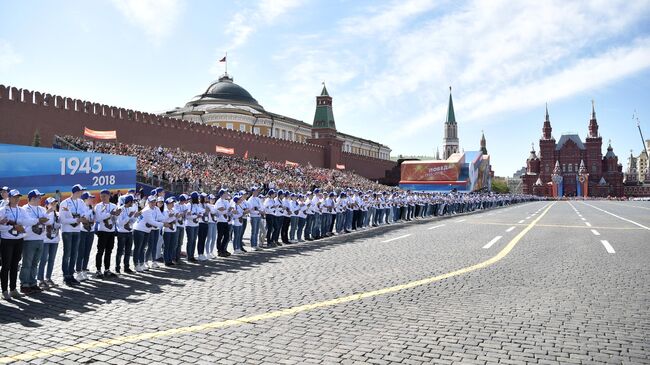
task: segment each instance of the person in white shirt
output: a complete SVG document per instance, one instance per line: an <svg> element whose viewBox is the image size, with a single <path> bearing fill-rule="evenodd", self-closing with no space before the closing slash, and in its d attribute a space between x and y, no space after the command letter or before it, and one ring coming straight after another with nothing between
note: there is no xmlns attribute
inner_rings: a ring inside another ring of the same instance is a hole
<svg viewBox="0 0 650 365"><path fill-rule="evenodd" d="M345 192L341 191L337 200L335 204L336 208L336 221L335 225L337 234L342 234L345 227L345 218L347 207L347 198Z"/></svg>
<svg viewBox="0 0 650 365"><path fill-rule="evenodd" d="M258 243L258 237L260 229L260 225L263 213L262 209L262 204L260 199L258 196L260 191L255 187L251 187L251 196L249 197L247 202L249 211L249 217L251 229L251 249L255 251L259 250Z"/></svg>
<svg viewBox="0 0 650 365"><path fill-rule="evenodd" d="M297 200L298 197L294 192L289 195L288 203L290 212L289 213L290 222L289 235L289 243L297 243L296 237L296 233L298 225L298 217L300 208L299 204Z"/></svg>
<svg viewBox="0 0 650 365"><path fill-rule="evenodd" d="M245 190L241 190L238 194L240 197L240 203L245 212L243 217L242 228L242 236L241 249L244 253L248 251L244 248L243 237L245 233L247 226L249 213L250 211L250 207L248 203L249 193Z"/></svg>
<svg viewBox="0 0 650 365"><path fill-rule="evenodd" d="M314 220L314 214L312 200L312 192L307 192L304 199L304 203L306 207L306 218L304 230L304 239L307 241L312 241L311 237Z"/></svg>
<svg viewBox="0 0 650 365"><path fill-rule="evenodd" d="M112 251L114 246L116 226L116 217L120 215L121 209L114 204L110 202L111 194L109 190L105 189L100 192L101 202L95 205L94 211L97 224L97 231L98 243L95 261L97 270L96 277L100 278L104 277L109 278L116 277L116 274L110 271L110 266ZM104 271L102 274L102 261L104 265Z"/></svg>
<svg viewBox="0 0 650 365"><path fill-rule="evenodd" d="M140 213L137 219L134 229L134 256L133 254L134 265L137 272L143 272L149 269L145 266L145 246L147 245L149 233L153 227L160 228L164 225L154 219L154 209L158 209L156 206L156 196L149 196L147 199L147 205Z"/></svg>
<svg viewBox="0 0 650 365"><path fill-rule="evenodd" d="M290 244L289 238L289 234L291 211L291 202L290 193L287 191L282 194L278 193L278 198L280 201L280 209L282 218L281 235L281 240L283 244Z"/></svg>
<svg viewBox="0 0 650 365"><path fill-rule="evenodd" d="M199 199L199 221L197 235L197 239L198 261L206 261L205 249L208 233L209 228L208 224L210 219L210 212L208 204L208 195L205 193L201 193Z"/></svg>
<svg viewBox="0 0 650 365"><path fill-rule="evenodd" d="M163 239L161 237L162 230L157 227L153 227L149 233L147 244L145 246L145 265L150 268L158 268L159 266L156 261L159 254L160 247L162 247L162 242L159 246L159 241ZM163 223L164 221L163 213L164 205L164 198L156 193L153 197L156 197L156 204L155 209L152 210L153 218L158 222Z"/></svg>
<svg viewBox="0 0 650 365"><path fill-rule="evenodd" d="M130 274L134 273L130 268L130 263L133 247L133 228L137 218L140 214L134 198L131 194L123 196L121 210L116 220L117 234L117 246L115 271L119 274L121 271L121 264L123 261L124 267L124 273Z"/></svg>
<svg viewBox="0 0 650 365"><path fill-rule="evenodd" d="M269 248L276 247L275 243L273 239L275 230L275 223L276 219L275 212L275 202L276 192L272 189L268 191L268 195L264 202L263 207L266 223L266 246Z"/></svg>
<svg viewBox="0 0 650 365"><path fill-rule="evenodd" d="M6 186L2 186L4 187L0 188L0 208L2 208L8 204L9 198L8 194L10 189Z"/></svg>
<svg viewBox="0 0 650 365"><path fill-rule="evenodd" d="M185 220L189 210L189 206L187 202L188 197L184 194L181 194L178 198L178 202L176 203L174 208L177 214L177 218L176 231L174 239L176 243L176 248L174 252L173 261L174 264L182 264L181 257L181 250L185 235Z"/></svg>
<svg viewBox="0 0 650 365"><path fill-rule="evenodd" d="M176 243L174 239L176 233L177 213L174 208L175 204L175 199L172 197L166 199L165 204L165 209L163 212L163 222L164 226L163 231L163 239L164 245L163 252L164 266L174 266L173 259L176 247Z"/></svg>
<svg viewBox="0 0 650 365"><path fill-rule="evenodd" d="M242 249L243 223L243 218L245 209L243 206L244 199L239 196L234 196L232 200L231 207L232 214L231 215L231 222L233 230L233 254L245 253Z"/></svg>
<svg viewBox="0 0 650 365"><path fill-rule="evenodd" d="M297 242L304 242L303 237L303 231L306 225L307 213L306 213L308 208L303 195L299 193L297 202L298 204L298 219Z"/></svg>
<svg viewBox="0 0 650 365"><path fill-rule="evenodd" d="M312 236L311 236L313 240L317 240L321 238L322 216L321 209L320 205L322 200L323 195L318 188L314 190L314 195L312 199L312 209L314 213L314 217L312 227Z"/></svg>
<svg viewBox="0 0 650 365"><path fill-rule="evenodd" d="M63 252L62 269L65 283L69 285L76 285L80 283L74 278L75 266L79 249L81 225L89 222L86 216L86 207L84 203L80 198L85 188L78 184L71 188L72 196L62 201L59 207L59 216L62 225L61 229L63 245Z"/></svg>
<svg viewBox="0 0 650 365"><path fill-rule="evenodd" d="M38 220L28 215L18 204L19 199L22 196L18 190L14 189L8 193L9 202L0 211L0 254L2 261L2 266L0 269L0 279L3 298L7 300L23 296L16 288L19 264L22 254L23 242L27 229L36 224Z"/></svg>
<svg viewBox="0 0 650 365"><path fill-rule="evenodd" d="M43 194L36 190L31 190L28 194L28 203L22 207L26 214L31 218L36 220L36 224L26 228L26 233L23 243L23 253L21 269L20 271L21 293L28 294L41 291L37 284L37 275L39 262L42 255L43 243L45 236L45 225L51 223L48 214L52 212L40 206L41 201Z"/></svg>
<svg viewBox="0 0 650 365"><path fill-rule="evenodd" d="M190 194L190 205L188 213L186 216L185 225L187 236L187 248L186 246L187 260L190 262L196 262L197 260L194 256L197 244L199 224L199 221L204 212L204 208L200 204L200 197L198 192L195 191Z"/></svg>
<svg viewBox="0 0 650 365"><path fill-rule="evenodd" d="M75 280L82 281L89 279L88 268L90 257L90 255L95 237L96 227L96 222L94 210L95 196L85 191L81 196L81 200L83 201L86 208L83 215L88 221L81 224L80 233L80 240L75 267L76 271Z"/></svg>
<svg viewBox="0 0 650 365"><path fill-rule="evenodd" d="M222 189L218 195L218 199L215 206L218 212L217 223L217 248L219 257L227 257L231 255L227 250L227 246L229 241L229 226L228 224L232 211L230 204L230 195L227 191Z"/></svg>
<svg viewBox="0 0 650 365"><path fill-rule="evenodd" d="M208 202L206 206L209 212L208 217L208 229L205 247L205 255L207 259L211 259L215 257L214 254L214 249L216 244L217 230L217 218L215 206L216 198L213 194L208 194Z"/></svg>
<svg viewBox="0 0 650 365"><path fill-rule="evenodd" d="M48 223L45 228L45 235L42 253L38 270L38 276L39 286L43 289L57 286L52 280L52 274L59 242L59 234L61 226L57 212L58 208L58 201L54 198L51 197L46 200L46 207L48 212Z"/></svg>

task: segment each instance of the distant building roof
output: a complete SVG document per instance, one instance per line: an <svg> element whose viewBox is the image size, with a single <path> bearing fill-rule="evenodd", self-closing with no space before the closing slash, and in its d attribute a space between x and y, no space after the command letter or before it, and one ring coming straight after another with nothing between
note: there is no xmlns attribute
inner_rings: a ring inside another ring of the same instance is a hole
<svg viewBox="0 0 650 365"><path fill-rule="evenodd" d="M579 136L576 134L566 134L561 136L559 141L556 146L556 150L560 150L564 145L564 144L570 140L574 142L578 147L581 151L585 149L585 147Z"/></svg>

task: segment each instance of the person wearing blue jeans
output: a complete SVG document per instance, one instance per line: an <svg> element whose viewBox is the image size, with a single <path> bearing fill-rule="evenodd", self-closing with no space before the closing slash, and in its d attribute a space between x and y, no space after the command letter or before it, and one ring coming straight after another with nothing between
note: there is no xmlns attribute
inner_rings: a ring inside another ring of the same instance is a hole
<svg viewBox="0 0 650 365"><path fill-rule="evenodd" d="M259 190L255 187L250 188L250 196L247 201L249 212L249 217L251 229L251 234L250 238L251 246L252 250L258 250L258 238L260 229L261 217L261 213L264 209L262 202L258 195L259 195Z"/></svg>
<svg viewBox="0 0 650 365"><path fill-rule="evenodd" d="M25 236L23 241L22 258L22 263L19 277L21 284L21 292L25 294L42 291L37 284L37 275L39 262L42 256L43 244L45 237L45 225L51 224L49 213L54 210L51 207L49 212L40 206L43 195L37 190L33 190L28 193L28 203L22 207L27 216L32 219L33 225L24 227L25 231Z"/></svg>
<svg viewBox="0 0 650 365"><path fill-rule="evenodd" d="M59 231L61 227L57 211L53 211L48 214L50 224L46 225L45 236L42 253L38 269L37 277L41 288L55 287L57 285L51 280L59 242ZM46 205L48 209L55 208L58 202L55 198L50 197L46 201Z"/></svg>
<svg viewBox="0 0 650 365"><path fill-rule="evenodd" d="M37 276L38 266L42 255L43 245L43 240L24 240L22 254L23 258L19 276L21 287L21 292L27 294L33 291L37 288Z"/></svg>
<svg viewBox="0 0 650 365"><path fill-rule="evenodd" d="M154 219L154 210L160 211L156 204L156 196L149 196L147 199L148 204L140 213L134 227L134 251L133 258L136 272L142 272L148 270L145 264L145 247L149 241L149 234L153 228L159 229L163 227L162 223Z"/></svg>
<svg viewBox="0 0 650 365"><path fill-rule="evenodd" d="M135 229L133 232L134 247L133 254L133 261L135 269L139 272L143 271L144 259L144 247L148 239L149 233L145 232Z"/></svg>
<svg viewBox="0 0 650 365"><path fill-rule="evenodd" d="M65 283L69 285L75 285L80 283L74 277L74 271L79 248L81 224L89 223L87 209L85 203L80 198L85 188L78 184L73 186L71 190L72 196L62 201L59 208L59 217L62 225L61 229L62 233L63 249L62 269Z"/></svg>
<svg viewBox="0 0 650 365"><path fill-rule="evenodd" d="M76 279L74 279L75 263L77 258L80 239L80 232L62 232L63 249L62 270L63 271L64 281L68 284L75 284Z"/></svg>

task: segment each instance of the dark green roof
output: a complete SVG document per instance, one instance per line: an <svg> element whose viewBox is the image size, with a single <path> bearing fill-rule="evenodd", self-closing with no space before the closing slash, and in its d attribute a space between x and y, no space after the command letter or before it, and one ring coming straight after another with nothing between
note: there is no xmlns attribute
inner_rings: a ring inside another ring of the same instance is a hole
<svg viewBox="0 0 650 365"><path fill-rule="evenodd" d="M324 83L323 84L323 88L321 94L321 96L329 96L328 92Z"/></svg>
<svg viewBox="0 0 650 365"><path fill-rule="evenodd" d="M456 124L454 109L453 105L452 96L450 91L448 110L446 122L448 124ZM451 91L451 87L450 90Z"/></svg>
<svg viewBox="0 0 650 365"><path fill-rule="evenodd" d="M333 113L332 107L328 105L317 105L313 125L314 128L327 128L336 129Z"/></svg>

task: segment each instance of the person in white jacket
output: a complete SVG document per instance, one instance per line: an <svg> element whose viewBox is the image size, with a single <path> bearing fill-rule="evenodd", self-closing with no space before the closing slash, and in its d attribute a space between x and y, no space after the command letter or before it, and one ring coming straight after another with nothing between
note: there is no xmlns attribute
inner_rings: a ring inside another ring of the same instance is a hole
<svg viewBox="0 0 650 365"><path fill-rule="evenodd" d="M86 216L86 207L84 202L79 198L85 189L82 185L76 184L71 188L72 196L62 201L59 207L59 216L62 225L61 229L63 245L63 252L62 269L65 283L69 285L76 285L80 283L74 277L75 267L78 251L80 239L81 224L89 222Z"/></svg>
<svg viewBox="0 0 650 365"><path fill-rule="evenodd" d="M45 289L58 286L52 280L53 269L60 238L60 231L61 225L57 210L58 210L58 202L55 198L51 197L46 200L46 207L48 212L48 223L45 227L45 235L41 259L39 264L37 277L39 282L39 287Z"/></svg>
<svg viewBox="0 0 650 365"><path fill-rule="evenodd" d="M141 272L148 270L145 265L145 246L148 241L148 236L152 228L161 228L163 224L155 220L153 210L158 209L156 206L156 196L149 196L147 199L147 206L141 211L134 228L134 253L133 258L136 271Z"/></svg>
<svg viewBox="0 0 650 365"><path fill-rule="evenodd" d="M18 190L14 189L9 192L8 198L9 202L0 211L0 253L2 262L2 266L0 270L0 279L2 292L2 296L7 300L23 296L16 288L19 263L22 255L23 241L26 234L26 230L37 223L38 221L27 214L22 207L18 206L18 202L21 196L22 196Z"/></svg>
<svg viewBox="0 0 650 365"><path fill-rule="evenodd" d="M29 294L43 290L37 284L37 277L38 265L42 255L43 246L43 242L45 238L45 225L51 223L48 215L52 211L40 206L43 194L39 191L35 189L28 192L28 203L22 207L26 214L37 222L30 227L26 227L26 233L23 244L23 253L21 269L20 271L21 293Z"/></svg>
<svg viewBox="0 0 650 365"><path fill-rule="evenodd" d="M111 194L109 190L105 189L100 192L101 202L95 205L94 209L95 215L95 219L97 223L97 234L98 240L97 251L95 261L97 271L94 277L101 278L111 278L116 277L116 274L110 271L111 257L114 246L116 226L116 217L120 215L121 209L114 204L110 202L110 198ZM102 273L102 262L104 270Z"/></svg>
<svg viewBox="0 0 650 365"><path fill-rule="evenodd" d="M129 194L123 197L122 202L122 209L116 221L117 231L117 247L115 272L119 274L121 271L121 264L124 263L124 273L128 274L132 274L133 272L130 267L130 260L132 255L133 245L133 228L138 216L139 216L138 207L133 196Z"/></svg>
<svg viewBox="0 0 650 365"><path fill-rule="evenodd" d="M166 199L165 204L165 208L162 213L164 226L163 231L163 257L165 266L173 266L173 260L176 247L175 236L176 236L177 212L174 207L176 202L174 198L171 197Z"/></svg>

